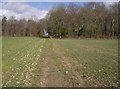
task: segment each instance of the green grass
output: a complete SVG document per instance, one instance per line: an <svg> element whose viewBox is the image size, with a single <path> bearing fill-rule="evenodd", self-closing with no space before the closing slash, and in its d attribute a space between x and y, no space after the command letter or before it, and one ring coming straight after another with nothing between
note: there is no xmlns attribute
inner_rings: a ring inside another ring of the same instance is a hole
<svg viewBox="0 0 120 89"><path fill-rule="evenodd" d="M102 83L104 85L115 85L117 81L116 82L117 78L118 74L117 75L118 71L118 44L117 40L103 40L99 39L101 40L87 39L89 40L59 40L57 43L61 46L68 51L68 54L69 52L71 56L75 57L78 62L85 66L85 69L82 71L86 74L85 75L89 77L89 76L92 77L98 82Z"/></svg>
<svg viewBox="0 0 120 89"><path fill-rule="evenodd" d="M16 85L17 84L16 82L21 80L22 82L25 79L25 75L31 66L32 63L37 54L39 46L43 43L42 42L39 38L3 38L3 48L2 69L4 75L3 76L3 82L5 85L6 86L21 86L23 82L19 83L20 84ZM13 78L10 77L12 76ZM9 83L8 81L9 79Z"/></svg>
<svg viewBox="0 0 120 89"><path fill-rule="evenodd" d="M2 42L2 64L3 80L2 82L3 86L25 86L26 76L27 73L32 73L30 77L31 80L30 80L32 84L29 84L29 86L38 86L40 81L41 75L41 67L43 60L41 60L47 56L54 60L54 67L56 66L55 70L59 69L61 71L59 76L63 76L67 78L71 78L71 77L74 73L81 73L87 82L91 84L95 84L98 86L117 86L117 82L118 82L117 78L118 74L118 41L113 39L112 40L100 39L45 39L28 37L3 37ZM69 58L66 60L73 65L72 67L68 67L64 64L63 64L61 60L63 60L63 55L65 58ZM63 73L67 70L72 71L67 76ZM34 71L30 71L33 66L35 67ZM67 82L74 82L77 80L72 80L70 81L64 81ZM56 71L53 76L58 75ZM36 65L32 65L32 63L37 63ZM51 77L49 78L53 79L56 77ZM73 67L73 68L75 70L69 69ZM61 84L57 84L61 86L62 86L62 82ZM66 66L63 70L62 66L63 67ZM73 64L76 62L78 64ZM39 50L43 50L42 52ZM72 83L67 83L70 84Z"/></svg>

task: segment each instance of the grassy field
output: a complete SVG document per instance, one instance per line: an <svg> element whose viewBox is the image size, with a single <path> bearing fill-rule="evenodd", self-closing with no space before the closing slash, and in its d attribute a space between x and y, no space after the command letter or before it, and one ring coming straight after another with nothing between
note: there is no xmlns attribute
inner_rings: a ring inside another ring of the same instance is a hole
<svg viewBox="0 0 120 89"><path fill-rule="evenodd" d="M106 86L117 86L118 70L118 44L117 40L95 39L48 39L34 38L28 37L30 38L20 37L3 37L2 42L3 42L2 47L2 86L5 87L58 87L85 87Z"/></svg>

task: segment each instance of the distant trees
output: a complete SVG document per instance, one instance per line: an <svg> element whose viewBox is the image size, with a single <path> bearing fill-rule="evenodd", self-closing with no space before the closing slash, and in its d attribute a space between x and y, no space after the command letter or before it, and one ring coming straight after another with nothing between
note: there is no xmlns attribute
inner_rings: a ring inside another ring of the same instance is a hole
<svg viewBox="0 0 120 89"><path fill-rule="evenodd" d="M36 21L34 19L24 20L26 19L16 20L13 16L9 19L8 19L4 16L2 19L2 35L5 36L31 36L42 37L44 34L43 30L46 29L49 34L51 37L60 38L70 37L75 38L83 37L88 38L86 37L92 38L90 37L97 38L113 38L118 37L119 34L118 29L118 3L114 3L112 4L108 7L106 7L104 3L100 2L94 3L96 2L91 2L87 3L82 7L74 3L70 3L67 7L63 4L61 4L52 9L47 15L46 18Z"/></svg>
<svg viewBox="0 0 120 89"><path fill-rule="evenodd" d="M73 3L72 3L68 6L61 5L52 10L49 14L49 17L47 21L50 23L48 27L50 29L49 33L58 38L63 37L72 37L77 38L82 36L83 37L87 37L102 38L100 37L109 38L113 38L118 36L118 3L116 3L112 4L108 9L102 2L97 3L93 2L89 2L91 3L87 3L84 7L81 7Z"/></svg>
<svg viewBox="0 0 120 89"><path fill-rule="evenodd" d="M4 16L2 19L2 35L6 34L5 33L6 27L7 18Z"/></svg>
<svg viewBox="0 0 120 89"><path fill-rule="evenodd" d="M118 19L120 19L120 2L118 2ZM119 29L119 27L120 29L120 20L118 20L118 29ZM118 31L118 34L120 40L120 30L119 30Z"/></svg>

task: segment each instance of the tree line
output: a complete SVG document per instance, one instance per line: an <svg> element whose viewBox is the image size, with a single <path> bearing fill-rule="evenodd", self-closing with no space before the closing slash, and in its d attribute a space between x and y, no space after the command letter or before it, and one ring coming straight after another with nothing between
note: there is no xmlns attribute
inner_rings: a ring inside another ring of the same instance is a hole
<svg viewBox="0 0 120 89"><path fill-rule="evenodd" d="M49 35L49 37L56 38L117 38L119 34L118 27L118 3L114 3L112 4L108 7L102 2L88 2L90 3L85 3L85 5L83 6L78 5L74 3L70 3L69 5L66 5L62 3L57 6L56 6L51 10L49 12L44 19L42 19L35 21L34 18L28 19L29 20L23 19L18 20L14 18L16 17L11 16L9 19L5 16L3 16L2 21L2 35L5 36L30 36L43 37L44 35L44 29L46 30Z"/></svg>

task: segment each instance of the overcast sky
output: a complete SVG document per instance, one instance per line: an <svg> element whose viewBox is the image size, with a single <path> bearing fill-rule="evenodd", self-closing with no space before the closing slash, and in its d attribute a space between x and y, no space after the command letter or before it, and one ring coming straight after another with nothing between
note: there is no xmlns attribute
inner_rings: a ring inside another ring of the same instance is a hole
<svg viewBox="0 0 120 89"><path fill-rule="evenodd" d="M4 1L0 2L0 16L4 15L7 16L8 19L9 17L13 16L17 19L19 19L23 18L28 19L34 16L34 17L38 17L36 18L40 19L44 18L51 8L52 9L55 5L59 4L59 2L64 2L67 6L68 2L76 2L76 4L81 5L85 4L82 2L85 2L85 0L45 0L43 1L45 2L41 2L44 0L23 0L19 0L19 3L18 0L2 0ZM86 2L94 1L101 2L103 1L107 3L105 4L108 5L114 2L118 2L118 0L86 0ZM79 3L77 2L79 1Z"/></svg>

